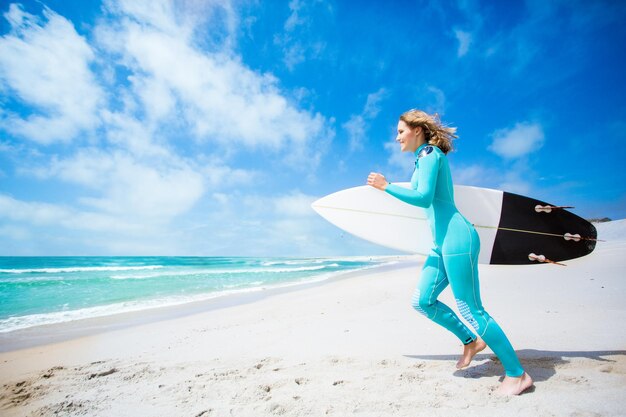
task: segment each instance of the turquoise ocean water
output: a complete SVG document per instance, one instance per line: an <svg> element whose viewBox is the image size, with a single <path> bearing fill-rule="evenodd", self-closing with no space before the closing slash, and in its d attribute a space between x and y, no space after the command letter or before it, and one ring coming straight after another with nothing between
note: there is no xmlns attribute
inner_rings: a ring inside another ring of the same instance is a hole
<svg viewBox="0 0 626 417"><path fill-rule="evenodd" d="M293 285L327 279L343 272L366 269L390 262L388 258L251 258L229 257L0 257L0 332L8 332L38 325L63 322L118 313L187 303L239 292L256 291L269 287Z"/></svg>

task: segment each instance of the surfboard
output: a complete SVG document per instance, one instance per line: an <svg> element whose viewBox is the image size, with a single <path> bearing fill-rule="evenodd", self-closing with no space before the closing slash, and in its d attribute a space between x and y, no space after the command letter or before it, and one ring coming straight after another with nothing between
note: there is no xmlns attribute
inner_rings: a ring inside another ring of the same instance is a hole
<svg viewBox="0 0 626 417"><path fill-rule="evenodd" d="M475 227L480 237L481 245L478 263L487 264L518 265L550 262L555 263L584 256L592 252L596 246L597 231L591 223L560 206L556 206L531 198L499 190L478 187L454 185L455 203L459 210ZM311 207L326 220L345 231L370 242L407 253L428 255L433 245L431 231L423 209L403 202L386 193L369 186L360 186L333 193L314 202ZM395 183L409 189L410 183Z"/></svg>

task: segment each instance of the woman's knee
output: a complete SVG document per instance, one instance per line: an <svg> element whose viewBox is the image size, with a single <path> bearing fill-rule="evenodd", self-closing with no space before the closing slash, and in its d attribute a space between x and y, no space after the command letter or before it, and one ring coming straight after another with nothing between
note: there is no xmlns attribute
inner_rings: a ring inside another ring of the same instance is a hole
<svg viewBox="0 0 626 417"><path fill-rule="evenodd" d="M418 289L414 294L411 303L412 307L417 311L425 316L429 317L429 312L434 308L434 304L430 302L427 297L422 296L422 295Z"/></svg>

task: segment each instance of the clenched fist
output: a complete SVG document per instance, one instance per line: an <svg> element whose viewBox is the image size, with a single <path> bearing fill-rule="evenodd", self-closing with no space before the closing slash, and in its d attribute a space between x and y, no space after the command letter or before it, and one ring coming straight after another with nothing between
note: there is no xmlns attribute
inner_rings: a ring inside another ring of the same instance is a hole
<svg viewBox="0 0 626 417"><path fill-rule="evenodd" d="M378 173L371 172L368 177L367 181L367 185L369 185L382 191L384 191L389 183L388 182L382 174Z"/></svg>

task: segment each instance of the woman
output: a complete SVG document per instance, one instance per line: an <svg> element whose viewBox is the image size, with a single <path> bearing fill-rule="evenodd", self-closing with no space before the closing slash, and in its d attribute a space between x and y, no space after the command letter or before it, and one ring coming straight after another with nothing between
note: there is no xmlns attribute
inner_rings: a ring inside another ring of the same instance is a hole
<svg viewBox="0 0 626 417"><path fill-rule="evenodd" d="M478 271L479 237L473 226L459 213L454 202L452 181L446 154L451 150L456 129L443 126L438 117L418 110L411 110L399 116L397 140L403 152L413 152L416 156L415 169L411 181L411 189L404 188L386 181L385 177L378 173L370 173L367 183L407 203L424 208L432 231L433 247L425 262L419 283L412 299L413 307L419 312L447 329L457 336L464 345L463 355L456 365L459 370L467 367L475 355L488 345L501 361L506 373L498 392L505 395L518 395L533 385L531 377L524 371L508 339L502 330L483 308L479 292ZM476 336L449 307L436 299L449 282L461 314L481 337Z"/></svg>

